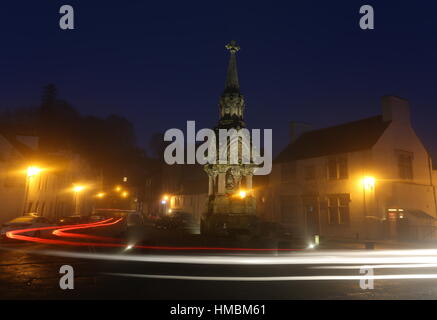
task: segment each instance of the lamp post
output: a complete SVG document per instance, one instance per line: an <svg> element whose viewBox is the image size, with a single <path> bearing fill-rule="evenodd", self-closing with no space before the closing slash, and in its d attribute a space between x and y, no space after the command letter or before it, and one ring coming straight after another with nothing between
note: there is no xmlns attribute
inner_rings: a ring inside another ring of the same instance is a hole
<svg viewBox="0 0 437 320"><path fill-rule="evenodd" d="M78 204L78 197L81 191L82 192L85 188L85 187L81 185L76 185L73 187L74 195L74 204L75 208L74 212L76 215L80 215L80 208Z"/></svg>
<svg viewBox="0 0 437 320"><path fill-rule="evenodd" d="M367 239L368 237L369 231L369 227L367 222L368 220L367 204L366 195L366 191L370 192L368 193L374 192L376 180L374 177L370 176L365 176L362 181L363 189L363 199L364 219L365 228L367 235Z"/></svg>
<svg viewBox="0 0 437 320"><path fill-rule="evenodd" d="M168 212L168 208L167 210L168 205L169 197L168 195L164 195L160 201L162 210L162 215L166 215Z"/></svg>
<svg viewBox="0 0 437 320"><path fill-rule="evenodd" d="M28 200L30 185L31 182L33 177L39 174L42 170L41 168L34 166L30 166L27 168L26 177L26 181L24 201L23 210L23 216L26 212L26 208Z"/></svg>

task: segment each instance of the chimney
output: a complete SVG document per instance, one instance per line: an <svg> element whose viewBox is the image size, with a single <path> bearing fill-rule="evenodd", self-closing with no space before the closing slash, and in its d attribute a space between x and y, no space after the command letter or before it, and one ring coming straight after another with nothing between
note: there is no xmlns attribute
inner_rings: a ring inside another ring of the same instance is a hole
<svg viewBox="0 0 437 320"><path fill-rule="evenodd" d="M39 138L36 136L16 136L16 140L27 146L29 148L35 151L38 149L39 143Z"/></svg>
<svg viewBox="0 0 437 320"><path fill-rule="evenodd" d="M294 121L291 121L290 124L290 139L291 143L293 143L304 133L311 130L311 125L307 123Z"/></svg>
<svg viewBox="0 0 437 320"><path fill-rule="evenodd" d="M397 123L406 125L410 125L410 110L409 101L395 96L383 96L381 100L382 104L382 113L384 121L391 121Z"/></svg>

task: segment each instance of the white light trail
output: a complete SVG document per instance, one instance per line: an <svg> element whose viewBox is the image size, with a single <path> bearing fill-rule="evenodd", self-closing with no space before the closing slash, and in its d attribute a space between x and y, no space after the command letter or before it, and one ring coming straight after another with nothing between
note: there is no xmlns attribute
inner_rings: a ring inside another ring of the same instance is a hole
<svg viewBox="0 0 437 320"><path fill-rule="evenodd" d="M376 265L372 265L350 266L345 266L347 265L339 266L323 266L309 267L312 269L323 269L327 270L330 269L351 270L367 268L378 269L405 269L426 268L433 268L437 267L437 264L430 264L426 263L424 264L398 264Z"/></svg>
<svg viewBox="0 0 437 320"><path fill-rule="evenodd" d="M437 274L410 274L388 275L366 276L335 276L331 275L321 276L289 276L267 277L225 277L203 276L193 276L171 275L156 275L138 274L116 273L104 273L105 275L112 276L117 276L141 278L177 280L213 281L225 281L248 282L262 282L285 281L321 281L332 280L336 281L343 280L351 280L355 281L360 280L385 280L408 279L437 279Z"/></svg>
<svg viewBox="0 0 437 320"><path fill-rule="evenodd" d="M158 255L154 254L148 255L116 254L94 253L76 252L49 250L44 250L39 253L54 256L99 260L164 263L191 264L228 265L335 265L391 265L412 264L416 265L423 264L432 264L437 265L437 250L418 250L419 252L412 250L387 251L371 252L346 252L342 251L332 252L302 252L276 256L254 255L249 256L227 255L174 255L166 254Z"/></svg>

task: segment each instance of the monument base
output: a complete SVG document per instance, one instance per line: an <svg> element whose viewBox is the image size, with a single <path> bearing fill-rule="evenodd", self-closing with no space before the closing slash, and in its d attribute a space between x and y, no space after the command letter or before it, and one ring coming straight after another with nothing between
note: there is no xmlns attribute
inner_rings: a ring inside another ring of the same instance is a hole
<svg viewBox="0 0 437 320"><path fill-rule="evenodd" d="M216 195L209 198L208 212L202 222L202 233L209 235L221 235L225 236L247 234L255 235L258 231L258 218L256 215L256 199L251 196L241 198L230 195Z"/></svg>

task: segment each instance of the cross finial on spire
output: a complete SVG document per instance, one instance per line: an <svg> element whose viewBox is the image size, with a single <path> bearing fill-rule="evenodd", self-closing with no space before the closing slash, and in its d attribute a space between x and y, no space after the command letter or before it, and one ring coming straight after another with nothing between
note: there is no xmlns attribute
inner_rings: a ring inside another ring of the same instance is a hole
<svg viewBox="0 0 437 320"><path fill-rule="evenodd" d="M229 50L231 53L235 53L239 51L240 50L240 46L237 44L235 40L231 40L233 41L229 41L231 42L224 47Z"/></svg>
<svg viewBox="0 0 437 320"><path fill-rule="evenodd" d="M237 68L236 55L235 53L240 49L235 40L231 40L229 44L225 45L226 49L230 51L229 63L228 67L226 80L225 87L225 92L239 92L239 85Z"/></svg>

